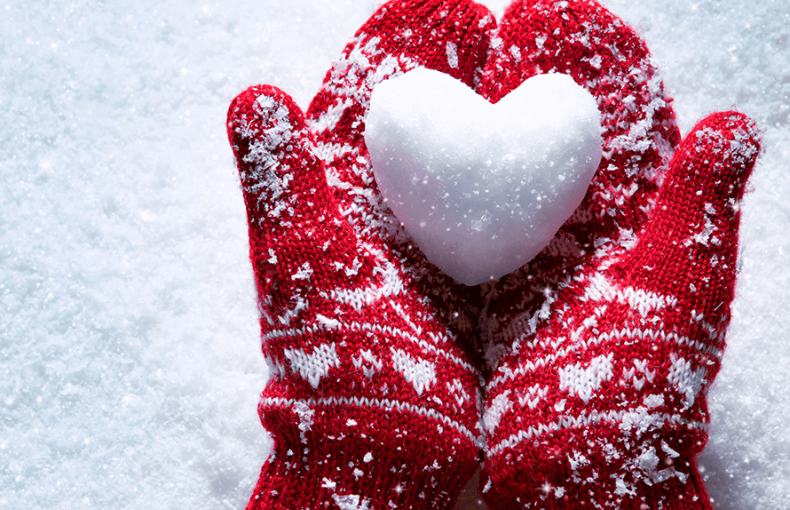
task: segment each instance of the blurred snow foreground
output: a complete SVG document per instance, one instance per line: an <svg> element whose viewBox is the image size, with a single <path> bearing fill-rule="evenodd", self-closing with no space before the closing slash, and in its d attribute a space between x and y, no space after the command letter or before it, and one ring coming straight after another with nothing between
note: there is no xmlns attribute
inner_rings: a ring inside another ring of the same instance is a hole
<svg viewBox="0 0 790 510"><path fill-rule="evenodd" d="M34 508L99 509L243 508L270 446L256 416L257 398L267 376L259 347L254 291L247 255L246 220L239 184L224 131L225 110L235 94L254 83L267 82L289 91L304 108L319 86L331 61L377 6L378 0L230 1L219 4L183 2L84 2L76 4L13 0L0 7L0 140L0 332L0 507L13 510ZM790 173L784 171L790 154L790 6L783 0L758 2L669 0L660 3L608 0L605 5L641 31L662 70L684 132L707 113L735 106L756 119L765 133L763 157L743 205L741 274L723 367L711 395L712 437L701 459L710 493L719 509L785 509L790 495L790 365L782 361L788 356L790 254ZM469 492L462 504L471 509L477 498ZM489 0L500 12L506 2Z"/></svg>
<svg viewBox="0 0 790 510"><path fill-rule="evenodd" d="M430 261L462 284L475 285L500 277L519 268L539 253L580 204L602 157L600 116L594 97L565 74L541 75L531 78L494 105L457 80L441 72L420 68L380 84L373 92L364 133L378 187L390 207Z"/></svg>

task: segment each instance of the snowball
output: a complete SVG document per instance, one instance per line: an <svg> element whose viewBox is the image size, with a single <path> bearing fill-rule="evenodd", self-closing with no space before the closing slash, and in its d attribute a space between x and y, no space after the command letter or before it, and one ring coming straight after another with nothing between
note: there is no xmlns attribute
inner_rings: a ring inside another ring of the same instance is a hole
<svg viewBox="0 0 790 510"><path fill-rule="evenodd" d="M365 136L379 190L394 213L431 262L461 283L473 285L500 277L520 267L539 253L581 202L602 157L599 113L594 98L567 75L554 74L532 77L494 106L448 74L419 68L379 85L372 94Z"/></svg>

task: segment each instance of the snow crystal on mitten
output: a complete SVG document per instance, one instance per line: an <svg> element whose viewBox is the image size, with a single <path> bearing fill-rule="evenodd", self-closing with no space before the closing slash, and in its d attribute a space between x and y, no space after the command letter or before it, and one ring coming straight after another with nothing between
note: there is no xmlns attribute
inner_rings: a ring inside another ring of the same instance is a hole
<svg viewBox="0 0 790 510"><path fill-rule="evenodd" d="M594 1L558 2L527 0L513 3L503 18L497 43L503 51L488 61L479 88L487 97L502 97L531 75L558 71L569 75L593 94L602 113L604 157L582 204L542 253L521 269L488 286L481 329L486 340L490 373L486 379L484 423L486 434L484 496L494 508L568 509L573 508L711 508L694 459L707 440L708 418L705 394L720 366L735 279L739 201L759 150L759 135L749 119L733 112L713 115L698 125L680 146L673 113L645 46L632 30Z"/></svg>
<svg viewBox="0 0 790 510"><path fill-rule="evenodd" d="M362 134L370 93L377 84L416 66L436 68L470 84L486 53L491 19L486 10L466 0L386 3L360 30L331 70L305 116L288 95L271 86L252 87L235 98L228 111L228 132L240 174L248 216L251 259L258 292L263 351L272 376L261 397L259 412L263 425L274 437L274 451L263 467L248 509L340 508L361 510L449 508L477 466L479 447L479 370L468 347L474 340L475 295L432 267L404 234L377 192Z"/></svg>

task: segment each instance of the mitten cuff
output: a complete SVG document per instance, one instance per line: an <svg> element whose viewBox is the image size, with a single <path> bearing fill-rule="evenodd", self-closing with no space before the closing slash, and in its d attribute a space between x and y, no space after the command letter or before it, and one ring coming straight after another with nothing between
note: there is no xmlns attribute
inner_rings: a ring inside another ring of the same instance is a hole
<svg viewBox="0 0 790 510"><path fill-rule="evenodd" d="M466 481L470 478L478 464L478 450L470 438L442 422L396 409L369 408L353 406L311 407L297 402L289 407L302 418L297 431L264 415L264 425L270 430L280 432L290 429L293 433L275 435L274 452L262 469L261 476L246 510L291 510L324 509L357 510L424 509L439 510L451 508Z"/></svg>
<svg viewBox="0 0 790 510"><path fill-rule="evenodd" d="M621 510L712 510L712 506L694 458L687 454L679 455L664 443L659 441L664 446L657 451L654 445L631 445L629 452L621 452L612 445L601 448L600 440L591 440L585 444L591 449L575 449L569 452L560 447L542 449L528 454L525 450L515 458L509 454L487 460L485 473L487 486L483 495L490 508L496 508L501 510L530 508L549 510L577 510L593 508L611 508Z"/></svg>

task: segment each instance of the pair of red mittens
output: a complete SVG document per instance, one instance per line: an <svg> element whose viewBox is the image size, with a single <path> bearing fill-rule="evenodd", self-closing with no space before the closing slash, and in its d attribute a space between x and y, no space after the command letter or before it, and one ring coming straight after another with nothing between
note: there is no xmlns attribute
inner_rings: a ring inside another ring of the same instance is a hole
<svg viewBox="0 0 790 510"><path fill-rule="evenodd" d="M484 455L483 493L492 508L711 508L693 459L708 438L705 393L720 366L736 274L738 205L759 150L759 136L751 120L734 112L711 115L681 142L672 110L643 42L618 19L594 1L514 1L497 25L489 11L469 0L416 0L387 2L359 31L330 71L305 116L287 95L271 86L252 87L234 99L229 111L228 131L240 172L249 221L250 253L258 290L263 346L272 376L258 409L275 442L248 509L334 509L449 508ZM516 272L478 288L461 286L432 266L410 241L377 191L364 141L364 123L372 89L380 82L419 66L449 73L495 103L533 74L566 73L594 96L601 111L604 157L581 206L540 255ZM485 343L486 366L479 360L480 342Z"/></svg>

